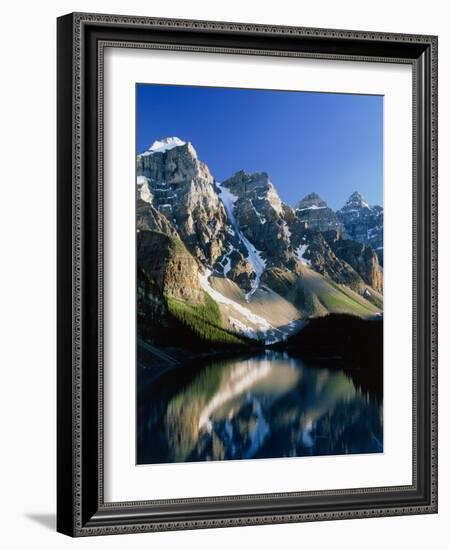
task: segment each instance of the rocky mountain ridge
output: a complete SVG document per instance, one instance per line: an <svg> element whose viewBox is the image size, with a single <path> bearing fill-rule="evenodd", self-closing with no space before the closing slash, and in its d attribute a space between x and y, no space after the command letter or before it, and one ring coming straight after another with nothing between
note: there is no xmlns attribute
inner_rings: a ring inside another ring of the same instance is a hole
<svg viewBox="0 0 449 550"><path fill-rule="evenodd" d="M200 160L192 144L175 137L155 141L143 154L137 156L137 195L138 265L154 283L160 295L192 305L204 305L203 291L219 305L224 329L253 338L274 342L298 329L309 317L334 312L354 313L361 316L372 316L381 312L382 272L376 252L366 241L370 239L378 245L382 232L372 224L383 215L368 206L361 197L352 195L346 206L336 213L316 194L309 194L293 208L282 201L267 173L248 173L242 170L222 182L216 181L207 165ZM157 258L158 251L168 247L180 242L177 254L169 261L166 253Z"/></svg>
<svg viewBox="0 0 449 550"><path fill-rule="evenodd" d="M355 241L373 248L379 258L381 266L383 262L383 208L378 205L370 206L361 193L357 192L352 193L343 207L336 211L329 208L324 200L315 193L311 193L305 197L297 204L295 209L297 217L309 229L323 232L331 230L338 231L342 238Z"/></svg>

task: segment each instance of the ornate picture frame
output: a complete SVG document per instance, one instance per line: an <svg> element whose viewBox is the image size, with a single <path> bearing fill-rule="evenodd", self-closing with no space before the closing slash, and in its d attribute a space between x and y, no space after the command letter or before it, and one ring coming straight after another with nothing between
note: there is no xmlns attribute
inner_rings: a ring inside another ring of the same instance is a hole
<svg viewBox="0 0 449 550"><path fill-rule="evenodd" d="M75 13L58 18L58 228L58 473L57 531L72 536L84 536L155 531L431 513L437 513L437 37L433 36L306 28L95 14ZM150 491L146 500L107 502L104 497L104 365L103 357L104 267L103 263L104 225L103 123L104 49L110 47L243 55L405 64L412 66L413 124L413 270L412 417L412 483L408 485L220 496L211 495L199 498L155 499Z"/></svg>

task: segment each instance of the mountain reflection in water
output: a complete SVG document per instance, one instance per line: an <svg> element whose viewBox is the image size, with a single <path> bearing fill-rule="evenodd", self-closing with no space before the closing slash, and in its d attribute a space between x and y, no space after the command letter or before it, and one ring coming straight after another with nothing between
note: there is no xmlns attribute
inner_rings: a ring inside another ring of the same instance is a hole
<svg viewBox="0 0 449 550"><path fill-rule="evenodd" d="M171 371L146 387L138 396L138 423L137 446L138 464L233 459L265 458L383 452L382 402L357 389L352 380L342 369L333 369L332 360L320 361L320 366L311 366L301 359L284 352L267 351L255 356L210 361L199 370L186 368Z"/></svg>

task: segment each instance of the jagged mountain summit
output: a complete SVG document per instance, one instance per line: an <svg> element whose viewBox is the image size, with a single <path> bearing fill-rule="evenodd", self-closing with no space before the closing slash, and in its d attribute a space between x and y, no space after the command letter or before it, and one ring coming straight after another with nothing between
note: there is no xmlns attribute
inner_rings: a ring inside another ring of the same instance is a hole
<svg viewBox="0 0 449 550"><path fill-rule="evenodd" d="M344 228L342 223L336 214L318 194L314 193L310 193L297 203L295 210L298 220L304 224L306 228L319 231L336 230L344 234Z"/></svg>
<svg viewBox="0 0 449 550"><path fill-rule="evenodd" d="M222 182L217 182L206 164L200 160L193 144L173 136L155 141L146 151L137 156L137 219L138 241L139 310L145 319L152 319L174 329L182 323L197 335L191 341L206 338L229 343L235 336L273 342L284 338L302 326L309 317L334 312L352 313L365 318L379 313L381 305L382 275L376 255L368 245L362 249L344 233L342 222L318 195L312 194L302 200L295 210L281 200L274 184L266 172L249 173L242 170ZM304 213L309 213L309 219L303 220ZM322 214L320 219L310 214Z"/></svg>
<svg viewBox="0 0 449 550"><path fill-rule="evenodd" d="M376 205L371 207L363 196L357 191L352 193L345 205L336 213L344 226L348 238L369 246L373 248L379 257L381 264L383 264L383 207Z"/></svg>
<svg viewBox="0 0 449 550"><path fill-rule="evenodd" d="M317 193L313 192L304 197L303 199L299 201L295 207L297 211L314 210L320 209L327 208L327 204Z"/></svg>
<svg viewBox="0 0 449 550"><path fill-rule="evenodd" d="M358 212L362 209L370 209L369 205L363 195L357 191L354 191L350 196L340 212Z"/></svg>
<svg viewBox="0 0 449 550"><path fill-rule="evenodd" d="M341 238L352 240L370 247L375 251L379 259L380 264L383 265L383 207L376 205L371 207L362 194L356 191L350 195L344 206L336 212L328 207L327 203L316 193L311 193L304 197L295 207L296 216L306 229L323 232L328 231L337 231Z"/></svg>

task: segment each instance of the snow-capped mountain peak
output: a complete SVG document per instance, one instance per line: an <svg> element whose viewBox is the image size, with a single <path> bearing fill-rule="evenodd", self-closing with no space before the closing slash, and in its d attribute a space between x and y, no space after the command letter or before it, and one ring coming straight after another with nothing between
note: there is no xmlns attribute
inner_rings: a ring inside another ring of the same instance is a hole
<svg viewBox="0 0 449 550"><path fill-rule="evenodd" d="M186 142L177 137L173 136L174 137L167 137L160 140L155 140L152 144L148 149L148 150L143 153L142 152L142 156L149 155L157 153L163 153L176 147L182 146L186 144Z"/></svg>

